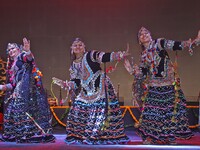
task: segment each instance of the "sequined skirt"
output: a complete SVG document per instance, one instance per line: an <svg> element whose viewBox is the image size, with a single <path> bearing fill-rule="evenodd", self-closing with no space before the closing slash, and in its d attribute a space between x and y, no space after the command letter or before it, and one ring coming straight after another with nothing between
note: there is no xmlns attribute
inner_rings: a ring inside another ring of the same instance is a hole
<svg viewBox="0 0 200 150"><path fill-rule="evenodd" d="M174 90L174 86L163 86L159 87L151 87L149 88L149 92L144 103L144 107L141 116L141 121L137 133L142 137L143 141L148 140L150 143L165 144L173 142L177 138L185 139L189 139L193 135L191 131L188 127L189 126L188 121L186 109L186 103L185 105L186 100L182 91L183 90L179 90L177 94L179 101L175 103L176 96L175 95L176 91Z"/></svg>
<svg viewBox="0 0 200 150"><path fill-rule="evenodd" d="M51 133L52 133L51 122L49 122L51 117L51 116L48 103L42 88L38 89L38 87L33 85L34 86L30 86L30 84L21 84L24 82L18 82L18 83L16 87L9 97L5 99L4 106L4 116L3 133L2 140L4 141L22 143L39 143L54 142L55 138Z"/></svg>
<svg viewBox="0 0 200 150"><path fill-rule="evenodd" d="M74 101L72 106L68 115L66 130L67 136L65 140L66 144L79 144L77 143L84 144L124 144L128 142L129 140L124 131L124 122L122 116L121 110L112 85L108 79L107 83L108 87L107 89L108 93L108 105L106 105L106 101L107 101L105 97L100 97L99 100L92 103L86 103L82 101L76 100Z"/></svg>

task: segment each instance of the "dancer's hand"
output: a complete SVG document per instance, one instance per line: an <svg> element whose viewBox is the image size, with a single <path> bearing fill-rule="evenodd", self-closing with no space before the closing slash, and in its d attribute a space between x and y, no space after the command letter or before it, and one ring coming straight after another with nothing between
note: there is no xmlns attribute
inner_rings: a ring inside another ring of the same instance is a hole
<svg viewBox="0 0 200 150"><path fill-rule="evenodd" d="M66 87L67 86L66 82L62 80L55 77L52 78L54 84L55 84L61 87L62 88Z"/></svg>
<svg viewBox="0 0 200 150"><path fill-rule="evenodd" d="M23 50L27 52L30 51L30 40L27 40L27 38L23 38Z"/></svg>
<svg viewBox="0 0 200 150"><path fill-rule="evenodd" d="M3 85L0 85L0 91L3 90Z"/></svg>
<svg viewBox="0 0 200 150"><path fill-rule="evenodd" d="M199 29L197 37L194 39L192 43L196 43L194 44L199 45L200 43L200 31Z"/></svg>
<svg viewBox="0 0 200 150"><path fill-rule="evenodd" d="M124 65L127 71L132 75L133 73L133 69L128 59L125 59L124 61Z"/></svg>
<svg viewBox="0 0 200 150"><path fill-rule="evenodd" d="M0 85L0 91L6 91L6 86L4 85Z"/></svg>
<svg viewBox="0 0 200 150"><path fill-rule="evenodd" d="M190 39L186 41L184 41L184 49L186 47L190 47L192 45L192 41L190 37Z"/></svg>

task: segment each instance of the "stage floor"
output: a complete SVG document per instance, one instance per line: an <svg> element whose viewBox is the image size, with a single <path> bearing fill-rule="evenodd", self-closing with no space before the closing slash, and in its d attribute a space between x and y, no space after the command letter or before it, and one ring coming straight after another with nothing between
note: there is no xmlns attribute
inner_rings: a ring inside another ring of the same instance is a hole
<svg viewBox="0 0 200 150"><path fill-rule="evenodd" d="M136 135L134 131L130 128L125 130L127 135L130 139L131 140L129 144L125 145L67 145L64 141L65 138L64 129L61 130L59 129L54 130L56 139L55 143L51 143L41 144L37 143L33 144L19 144L8 142L0 142L0 149L13 150L42 150L46 149L51 150L61 150L65 149L70 150L114 150L112 149L119 150L129 150L133 149L144 150L171 150L200 150L200 133L198 132L194 132L195 137L193 137L189 140L178 140L176 145L143 145L142 142L141 138Z"/></svg>

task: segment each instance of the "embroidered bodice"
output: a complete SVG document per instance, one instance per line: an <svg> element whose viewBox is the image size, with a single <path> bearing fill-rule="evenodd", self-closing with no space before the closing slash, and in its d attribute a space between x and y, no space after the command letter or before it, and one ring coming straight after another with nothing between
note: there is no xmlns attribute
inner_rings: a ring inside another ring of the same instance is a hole
<svg viewBox="0 0 200 150"><path fill-rule="evenodd" d="M78 62L73 62L70 68L70 79L71 77L70 84L71 88L75 88L76 89L81 86L81 90L78 96L77 96L79 100L81 100L85 102L93 102L97 100L101 97L101 98L105 96L105 92L104 83L105 75L100 66L101 63L114 61L119 59L119 52L106 53L93 50L94 51L89 51L85 53L81 62L77 63Z"/></svg>
<svg viewBox="0 0 200 150"><path fill-rule="evenodd" d="M17 83L21 80L23 75L26 70L30 65L33 61L33 57L27 57L25 52L22 52L17 58L16 60L12 62L11 67L12 68L8 69L8 85L9 83L12 87L16 86Z"/></svg>
<svg viewBox="0 0 200 150"><path fill-rule="evenodd" d="M181 50L182 48L181 42L177 42L170 40L161 39L157 39L157 40L151 42L150 46L142 52L141 57L141 62L140 66L146 71L142 71L144 75L148 75L149 79L149 84L154 86L167 85L171 85L174 81L174 70L173 65L166 50Z"/></svg>

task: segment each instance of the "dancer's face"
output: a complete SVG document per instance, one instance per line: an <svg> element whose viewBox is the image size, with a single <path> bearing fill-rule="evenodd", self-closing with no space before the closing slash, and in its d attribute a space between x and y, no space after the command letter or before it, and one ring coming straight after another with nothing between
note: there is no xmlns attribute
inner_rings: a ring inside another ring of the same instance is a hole
<svg viewBox="0 0 200 150"><path fill-rule="evenodd" d="M142 30L138 36L139 40L140 43L143 44L148 43L152 41L152 38L149 32L145 30Z"/></svg>
<svg viewBox="0 0 200 150"><path fill-rule="evenodd" d="M17 57L20 53L20 49L18 47L14 46L10 46L8 50L8 55L12 58L13 58Z"/></svg>
<svg viewBox="0 0 200 150"><path fill-rule="evenodd" d="M73 43L71 47L72 48L72 52L76 55L84 54L85 50L85 46L83 42L81 41L77 41L73 42Z"/></svg>

